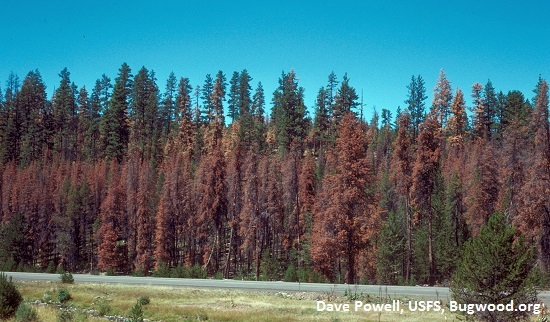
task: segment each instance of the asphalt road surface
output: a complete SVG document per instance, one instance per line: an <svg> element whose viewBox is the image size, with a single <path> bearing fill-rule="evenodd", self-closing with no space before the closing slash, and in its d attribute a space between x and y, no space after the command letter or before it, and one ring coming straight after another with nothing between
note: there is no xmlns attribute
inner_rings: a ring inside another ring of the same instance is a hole
<svg viewBox="0 0 550 322"><path fill-rule="evenodd" d="M194 288L233 289L253 291L298 292L309 292L332 293L342 296L346 290L353 292L369 294L369 295L396 298L408 297L412 298L435 299L449 300L451 296L449 288L443 287L413 286L396 286L362 285L304 283L287 282L277 281L273 282L257 281L222 280L208 279L166 278L119 276L105 276L82 274L72 274L76 283L98 283L140 285L151 285ZM14 280L25 281L46 281L59 282L59 274L6 272L7 276L12 276ZM538 298L550 306L550 291L545 291L538 294Z"/></svg>

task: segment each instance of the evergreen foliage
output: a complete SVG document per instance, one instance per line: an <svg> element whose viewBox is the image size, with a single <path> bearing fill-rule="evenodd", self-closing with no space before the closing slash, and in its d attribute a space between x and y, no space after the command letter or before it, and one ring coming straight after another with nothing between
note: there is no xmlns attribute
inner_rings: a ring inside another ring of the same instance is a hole
<svg viewBox="0 0 550 322"><path fill-rule="evenodd" d="M505 217L499 213L495 213L489 220L487 224L481 228L478 235L466 242L459 265L452 278L451 288L453 299L460 303L467 303L508 304L513 300L515 305L522 303L524 304L535 303L537 299L534 284L533 268L536 262L536 255L534 250L516 230L507 223ZM477 318L490 321L508 321L520 317L526 317L529 312L516 311L504 312L477 311L475 314Z"/></svg>
<svg viewBox="0 0 550 322"><path fill-rule="evenodd" d="M101 126L101 133L103 140L103 147L108 158L121 162L126 153L127 145L129 141L129 130L128 119L129 99L131 94L132 84L130 67L125 62L119 70L119 73L115 83L113 93L111 97L110 103L104 113Z"/></svg>
<svg viewBox="0 0 550 322"><path fill-rule="evenodd" d="M74 278L70 272L64 272L60 274L60 279L61 283L66 284L74 284Z"/></svg>
<svg viewBox="0 0 550 322"><path fill-rule="evenodd" d="M31 246L27 233L29 229L25 217L20 214L16 214L8 223L4 223L0 228L0 259L4 270L10 270L19 264L28 265L31 260L30 246Z"/></svg>
<svg viewBox="0 0 550 322"><path fill-rule="evenodd" d="M379 236L379 246L377 252L377 283L385 285L394 285L403 283L402 277L403 275L403 263L402 259L405 255L405 235L402 230L403 228L403 211L398 212L394 211L390 211L387 219L380 231Z"/></svg>
<svg viewBox="0 0 550 322"><path fill-rule="evenodd" d="M144 321L142 305L140 302L139 298L134 305L132 307L130 311L130 321L133 322L142 322Z"/></svg>
<svg viewBox="0 0 550 322"><path fill-rule="evenodd" d="M4 320L8 319L14 315L18 307L23 300L21 295L13 283L11 277L9 279L4 273L0 273L0 319Z"/></svg>
<svg viewBox="0 0 550 322"><path fill-rule="evenodd" d="M16 312L15 313L15 320L18 322L36 322L40 321L37 312L32 306L21 303L18 307Z"/></svg>
<svg viewBox="0 0 550 322"><path fill-rule="evenodd" d="M22 82L12 72L0 93L0 259L4 270L60 270L182 277L240 277L250 279L322 280L356 282L411 283L446 284L456 267L467 239L479 234L479 229L494 211L501 211L538 251L538 267L547 275L550 261L549 177L550 143L546 81L540 78L532 102L519 91L498 92L490 82L474 85L474 112L468 116L463 92L459 88L451 96L450 83L442 69L436 84L429 114L424 115L425 89L422 77L412 76L406 108L397 110L395 121L390 107L375 111L369 123L353 114L359 99L346 73L339 81L333 71L317 94L314 117L310 118L296 71L283 72L269 105L261 83L252 91L252 78L246 69L233 73L227 85L223 72L207 77L204 86L193 86L189 78L170 75L161 95L154 72L144 67L133 77L127 64L123 64L113 85L104 73L92 87L76 86L65 68L50 100L39 72L31 71Z"/></svg>
<svg viewBox="0 0 550 322"><path fill-rule="evenodd" d="M287 75L283 72L279 82L279 88L274 92L272 101L273 107L271 117L273 124L277 142L279 147L284 152L288 151L293 140L302 141L307 132L306 108L303 99L303 88L298 86L297 76L293 69Z"/></svg>
<svg viewBox="0 0 550 322"><path fill-rule="evenodd" d="M413 129L413 136L415 140L419 132L420 124L424 121L425 115L425 101L427 97L425 94L426 90L425 85L423 78L419 74L417 77L411 76L411 83L406 87L409 91L408 98L405 102L410 115Z"/></svg>
<svg viewBox="0 0 550 322"><path fill-rule="evenodd" d="M57 300L61 303L65 303L72 299L70 292L66 289L61 289L57 291Z"/></svg>

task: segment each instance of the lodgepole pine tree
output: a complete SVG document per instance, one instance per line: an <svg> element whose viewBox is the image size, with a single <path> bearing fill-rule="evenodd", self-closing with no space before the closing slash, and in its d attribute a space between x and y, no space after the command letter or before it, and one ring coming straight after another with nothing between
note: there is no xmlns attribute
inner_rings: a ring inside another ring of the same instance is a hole
<svg viewBox="0 0 550 322"><path fill-rule="evenodd" d="M242 255L247 262L240 265L246 265L243 270L247 273L251 271L254 261L256 261L256 279L259 279L259 259L263 248L259 239L261 211L260 196L260 183L258 169L258 156L254 151L250 151L247 156L243 175L242 200L242 204L241 211L238 215L238 236L240 236L241 242L240 248Z"/></svg>
<svg viewBox="0 0 550 322"><path fill-rule="evenodd" d="M132 93L132 103L129 116L131 122L130 133L130 142L132 149L138 151L141 160L157 160L159 155L159 142L160 134L159 123L158 96L159 91L155 82L156 80L154 71L149 71L143 66L134 78Z"/></svg>
<svg viewBox="0 0 550 322"><path fill-rule="evenodd" d="M433 286L435 279L434 238L433 225L434 217L434 213L432 205L432 197L435 187L435 182L439 165L441 150L440 125L434 113L429 113L424 121L420 126L420 131L417 141L418 145L416 155L412 176L412 183L410 192L411 198L411 205L414 207L416 220L420 219L427 224L428 238L428 251L429 273L428 284Z"/></svg>
<svg viewBox="0 0 550 322"><path fill-rule="evenodd" d="M459 303L506 305L513 301L514 305L521 303L526 305L537 302L536 291L533 284L532 269L536 262L536 256L533 249L522 236L518 234L512 226L508 224L505 217L501 214L493 214L487 224L481 227L479 234L466 242L460 263L452 278L451 287L453 299ZM499 321L526 320L529 312L514 309L510 311L488 310L479 310L474 312L474 318L485 321Z"/></svg>
<svg viewBox="0 0 550 322"><path fill-rule="evenodd" d="M156 212L155 223L155 248L154 252L155 260L155 267L158 271L163 265L167 265L171 267L182 264L195 265L193 250L193 237L190 233L195 227L189 224L189 220L194 208L194 198L192 198L191 174L190 172L191 164L190 150L184 152L174 151L163 164L164 182L160 194L160 198ZM188 248L183 248L185 244Z"/></svg>
<svg viewBox="0 0 550 322"><path fill-rule="evenodd" d="M191 98L191 92L192 88L190 84L188 78L181 78L179 82L177 95L176 102L179 109L180 118L178 138L179 145L181 145L183 150L190 150L192 147L194 137L195 125L196 125L193 121L192 105Z"/></svg>
<svg viewBox="0 0 550 322"><path fill-rule="evenodd" d="M443 69L441 69L438 81L434 89L434 96L432 104L432 109L439 117L439 121L442 127L446 125L449 112L450 105L452 100L452 92L450 84Z"/></svg>
<svg viewBox="0 0 550 322"><path fill-rule="evenodd" d="M153 239L153 227L154 211L156 207L156 202L155 185L156 183L154 170L148 162L143 162L140 168L139 185L139 189L137 195L137 202L138 204L136 216L136 257L134 261L134 269L147 275L153 266L153 247L152 243Z"/></svg>
<svg viewBox="0 0 550 322"><path fill-rule="evenodd" d="M335 146L329 154L329 164L330 170L323 182L323 187L315 206L315 220L313 229L311 253L316 269L332 279L345 272L345 280L349 285L357 282L356 276L358 259L362 253L371 251L372 243L371 239L376 232L376 214L374 199L367 191L372 182L371 171L366 158L367 154L363 129L359 121L351 112L342 117Z"/></svg>
<svg viewBox="0 0 550 322"><path fill-rule="evenodd" d="M338 89L337 93L334 98L334 103L333 107L332 114L337 123L339 122L344 115L350 112L358 106L357 99L359 98L357 94L355 89L349 85L349 79L346 72L343 77L340 88Z"/></svg>
<svg viewBox="0 0 550 322"><path fill-rule="evenodd" d="M425 84L420 74L415 79L414 74L411 78L411 83L406 87L409 91L408 98L405 102L410 115L413 131L413 138L416 139L419 133L419 129L420 125L424 120L425 116L425 101L427 97L425 94Z"/></svg>
<svg viewBox="0 0 550 322"><path fill-rule="evenodd" d="M499 188L498 183L498 174L496 164L495 152L493 147L493 143L486 134L481 138L475 139L470 158L468 168L468 186L465 199L467 207L466 217L466 221L472 234L476 235L481 225L486 224L488 219L495 210L497 205Z"/></svg>
<svg viewBox="0 0 550 322"><path fill-rule="evenodd" d="M535 108L532 115L530 126L535 132L534 139L532 144L533 158L528 168L524 186L521 191L521 199L522 201L517 222L521 230L525 232L529 237L533 237L538 240L539 252L539 260L541 269L546 272L550 272L550 134L548 104L548 83L544 80L540 80L537 89L537 94Z"/></svg>
<svg viewBox="0 0 550 322"><path fill-rule="evenodd" d="M130 97L132 87L131 72L130 67L124 62L119 71L114 87L109 106L104 112L100 129L106 156L110 159L115 159L120 163L125 155L129 139L128 111L129 105L128 101Z"/></svg>
<svg viewBox="0 0 550 322"><path fill-rule="evenodd" d="M465 107L465 103L463 93L461 90L457 88L454 99L453 99L450 107L450 111L451 115L447 123L445 128L447 136L448 136L447 141L450 147L451 153L456 157L460 154L464 147L466 120L467 122Z"/></svg>
<svg viewBox="0 0 550 322"><path fill-rule="evenodd" d="M110 179L106 199L102 201L100 214L101 224L97 232L98 242L98 269L105 271L110 269L115 270L126 270L125 266L127 254L124 245L124 240L119 239L122 231L121 223L124 218L124 202L126 198L122 181L120 177L120 166L113 161L110 164Z"/></svg>
<svg viewBox="0 0 550 322"><path fill-rule="evenodd" d="M298 81L295 71L291 70L288 74L283 73L279 81L279 88L274 92L272 101L273 107L271 117L274 130L279 148L286 153L290 148L290 146L294 139L301 143L307 132L306 108L304 104L303 97L304 88L298 86Z"/></svg>
<svg viewBox="0 0 550 322"><path fill-rule="evenodd" d="M76 118L77 114L76 93L76 86L70 82L70 73L65 67L59 75L62 78L59 86L55 91L52 103L53 110L54 132L54 150L64 158L70 160L76 160Z"/></svg>
<svg viewBox="0 0 550 322"><path fill-rule="evenodd" d="M21 140L21 152L20 157L22 166L28 166L31 161L39 159L42 155L43 150L46 149L47 139L46 122L49 112L45 89L46 87L42 80L40 73L36 70L28 73L24 81L18 96L17 95L18 104L21 108L21 122L20 129L22 137Z"/></svg>
<svg viewBox="0 0 550 322"><path fill-rule="evenodd" d="M199 235L202 240L204 266L209 268L209 264L214 273L219 271L221 258L221 250L220 245L223 245L222 239L225 239L224 230L226 222L227 208L227 195L225 179L226 167L225 159L222 148L222 137L224 125L223 105L222 104L225 95L223 74L219 72L214 85L210 100L212 108L210 115L211 121L208 125L206 138L207 144L207 154L201 160L201 172L199 188L198 215ZM213 241L209 240L213 237Z"/></svg>
<svg viewBox="0 0 550 322"><path fill-rule="evenodd" d="M396 187L396 191L404 204L406 233L405 250L405 265L404 272L406 282L410 281L413 263L412 244L412 213L410 197L410 191L412 183L413 153L412 148L413 138L411 137L412 131L410 117L406 111L401 113L398 119L398 133L394 145L394 149L390 166L390 178Z"/></svg>

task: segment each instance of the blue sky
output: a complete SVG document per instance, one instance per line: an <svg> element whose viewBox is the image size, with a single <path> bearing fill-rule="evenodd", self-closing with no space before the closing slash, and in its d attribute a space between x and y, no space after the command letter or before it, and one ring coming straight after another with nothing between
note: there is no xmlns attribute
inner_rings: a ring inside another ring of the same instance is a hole
<svg viewBox="0 0 550 322"><path fill-rule="evenodd" d="M253 86L262 81L269 103L282 71L295 69L301 86L305 87L306 105L312 108L318 88L325 85L329 72L334 71L340 79L347 71L352 86L364 94L365 112L369 116L374 108L395 110L399 105L403 108L411 75L421 74L426 83L429 107L440 68L444 68L454 88L459 87L469 96L473 82L486 83L490 78L497 91L520 90L530 99L539 74L547 80L550 76L550 3L542 0L521 2L503 1L324 1L295 3L291 1L266 2L166 1L99 1L90 2L40 1L5 1L0 16L2 35L0 39L0 83L3 90L10 70L23 79L29 70L39 69L48 88L48 96L59 83L58 73L66 66L71 73L71 80L90 89L103 72L114 81L121 63L127 62L135 73L143 66L156 71L158 87L163 90L169 73L173 70L177 77L189 77L193 86L202 85L206 74L223 70L229 80L232 73L246 68L253 78Z"/></svg>

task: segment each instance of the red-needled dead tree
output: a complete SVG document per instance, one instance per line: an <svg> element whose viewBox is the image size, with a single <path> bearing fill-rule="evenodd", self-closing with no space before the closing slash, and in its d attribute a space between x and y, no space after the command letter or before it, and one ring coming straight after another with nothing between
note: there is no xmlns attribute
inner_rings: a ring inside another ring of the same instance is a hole
<svg viewBox="0 0 550 322"><path fill-rule="evenodd" d="M175 218L174 210L171 206L171 193L170 189L172 169L170 168L164 170L164 173L167 177L160 194L160 198L155 220L155 249L154 253L155 261L155 269L159 269L164 265L172 265L174 260L173 256L175 252L175 246L174 242L175 234L174 216ZM166 158L164 162L170 161L175 162Z"/></svg>
<svg viewBox="0 0 550 322"><path fill-rule="evenodd" d="M298 194L299 206L300 207L299 218L298 242L297 246L299 251L298 266L301 267L304 263L310 243L313 218L313 212L315 201L316 192L315 189L315 181L316 165L313 150L306 150L305 155L303 159L299 176Z"/></svg>
<svg viewBox="0 0 550 322"><path fill-rule="evenodd" d="M301 164L301 150L300 145L297 140L293 140L288 151L283 157L282 172L282 183L285 188L283 191L283 200L285 208L285 213L284 226L285 230L283 242L283 248L285 251L285 257L288 257L290 250L296 250L299 246L301 231L300 213L301 209L298 191L299 181L299 175Z"/></svg>
<svg viewBox="0 0 550 322"><path fill-rule="evenodd" d="M218 76L215 83L211 97L213 108L210 116L212 120L208 125L205 141L206 141L206 155L201 159L198 191L199 195L198 208L198 237L200 238L199 245L202 249L204 266L209 268L211 273L218 272L221 264L221 245L224 245L225 240L224 229L226 224L227 210L227 195L225 179L226 173L226 166L222 143L222 136L224 125L223 108L222 104L224 93L223 77Z"/></svg>
<svg viewBox="0 0 550 322"><path fill-rule="evenodd" d="M109 269L124 271L128 268L126 266L127 260L127 252L126 241L120 237L122 228L121 223L124 217L125 191L120 174L120 167L116 161L111 161L110 166L110 180L106 198L101 205L101 224L97 232L98 242L98 269L105 271Z"/></svg>
<svg viewBox="0 0 550 322"><path fill-rule="evenodd" d="M137 223L137 213L139 201L138 193L140 182L140 166L142 164L140 155L136 149L132 152L129 152L126 161L122 167L122 172L121 176L125 187L125 211L120 223L120 237L127 241L128 257L131 264L135 261L137 250L136 231Z"/></svg>
<svg viewBox="0 0 550 322"><path fill-rule="evenodd" d="M528 168L524 186L521 191L521 198L522 202L519 211L519 215L516 220L521 230L525 232L528 236L538 241L539 247L539 261L541 269L546 272L550 271L550 137L548 103L548 83L544 80L540 80L537 89L537 95L535 108L532 115L530 126L534 131L533 152L533 157Z"/></svg>
<svg viewBox="0 0 550 322"><path fill-rule="evenodd" d="M152 243L153 239L153 223L157 200L155 184L156 180L154 171L148 162L143 162L141 166L139 180L139 187L137 195L137 201L138 203L136 217L136 258L134 262L134 270L147 274L153 268L153 247Z"/></svg>
<svg viewBox="0 0 550 322"><path fill-rule="evenodd" d="M258 231L260 224L260 216L261 206L259 198L260 180L258 170L258 157L254 152L250 151L245 163L246 168L244 172L242 206L241 211L238 216L238 235L241 241L240 249L242 253L242 259L247 262L240 264L244 266L242 270L247 273L251 271L253 263L256 262L257 271L259 276L259 262L261 246L261 242L258 238Z"/></svg>
<svg viewBox="0 0 550 322"><path fill-rule="evenodd" d="M98 232L93 228L93 224L100 218L101 206L107 194L107 185L108 163L105 159L100 159L93 165L88 174L87 181L89 184L90 190L88 200L88 204L90 208L91 215L87 225L89 226L88 233L88 264L90 271L94 271L97 267L98 256L97 241L99 241L97 234Z"/></svg>
<svg viewBox="0 0 550 322"><path fill-rule="evenodd" d="M486 224L489 218L496 209L496 205L498 198L498 175L493 142L486 137L476 137L472 148L468 167L467 187L465 199L467 208L466 215L466 221L469 227L470 232L475 236L481 227Z"/></svg>
<svg viewBox="0 0 550 322"><path fill-rule="evenodd" d="M372 243L371 237L376 233L376 217L375 202L372 196L366 191L372 184L372 176L368 163L364 130L359 121L353 114L349 113L342 118L335 146L330 152L328 158L328 170L324 180L322 189L315 205L315 220L313 230L311 252L315 268L333 279L339 275L345 273L345 281L350 284L356 283L357 262L364 253L371 251Z"/></svg>
<svg viewBox="0 0 550 322"><path fill-rule="evenodd" d="M161 191L155 219L155 268L158 269L165 264L172 267L182 264L194 265L193 245L194 234L191 233L195 227L190 226L188 221L194 209L194 201L192 194L190 167L191 159L190 148L182 152L174 150L172 154L164 160L164 183Z"/></svg>
<svg viewBox="0 0 550 322"><path fill-rule="evenodd" d="M451 116L449 118L444 131L446 135L446 152L442 161L442 173L446 183L446 212L449 222L453 228L454 240L454 247L459 248L465 232L464 214L465 210L465 193L464 189L465 175L465 142L467 118L465 110L465 103L463 93L459 88L457 90L450 107Z"/></svg>
<svg viewBox="0 0 550 322"><path fill-rule="evenodd" d="M428 284L434 285L435 266L434 259L434 234L433 230L434 212L432 205L432 195L434 192L436 178L440 160L441 148L440 126L437 117L434 113L429 113L426 117L425 121L420 125L420 130L417 141L416 159L414 165L412 175L412 184L410 192L411 198L411 204L415 212L415 221L420 220L427 225L428 237L428 251L429 275Z"/></svg>
<svg viewBox="0 0 550 322"><path fill-rule="evenodd" d="M412 212L410 198L410 189L412 184L413 152L412 141L413 143L411 123L409 114L406 111L401 113L398 120L398 132L397 137L394 143L394 148L390 168L390 178L395 186L397 193L404 204L406 233L405 251L405 281L409 281L413 264L412 243Z"/></svg>

